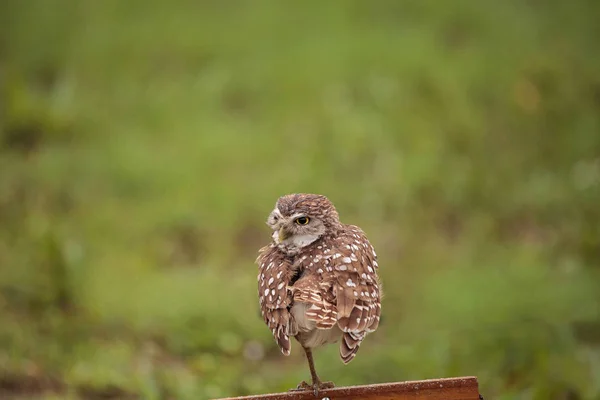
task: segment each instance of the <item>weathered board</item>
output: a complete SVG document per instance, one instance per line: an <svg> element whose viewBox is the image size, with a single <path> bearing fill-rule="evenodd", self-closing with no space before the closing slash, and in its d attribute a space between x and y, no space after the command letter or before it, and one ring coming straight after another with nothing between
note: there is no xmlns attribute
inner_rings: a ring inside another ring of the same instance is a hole
<svg viewBox="0 0 600 400"><path fill-rule="evenodd" d="M324 390L319 393L319 399L340 400L360 399L369 400L480 400L477 377L460 377L458 378L448 378L392 383L376 384L361 386L342 387ZM315 396L311 391L305 392L291 392L219 399L222 400L314 400Z"/></svg>

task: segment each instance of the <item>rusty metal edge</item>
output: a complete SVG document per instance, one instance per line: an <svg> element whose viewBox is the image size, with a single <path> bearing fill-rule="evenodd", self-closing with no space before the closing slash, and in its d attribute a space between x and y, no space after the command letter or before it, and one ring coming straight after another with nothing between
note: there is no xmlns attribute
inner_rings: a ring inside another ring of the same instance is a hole
<svg viewBox="0 0 600 400"><path fill-rule="evenodd" d="M376 394L385 394L427 390L432 391L437 391L446 390L450 388L466 388L470 387L478 389L478 381L476 376L464 376L466 377L444 378L401 382L342 387L324 390L319 393L319 398L330 397L361 396ZM282 393L222 398L213 400L306 400L315 398L313 394L309 392L286 392Z"/></svg>

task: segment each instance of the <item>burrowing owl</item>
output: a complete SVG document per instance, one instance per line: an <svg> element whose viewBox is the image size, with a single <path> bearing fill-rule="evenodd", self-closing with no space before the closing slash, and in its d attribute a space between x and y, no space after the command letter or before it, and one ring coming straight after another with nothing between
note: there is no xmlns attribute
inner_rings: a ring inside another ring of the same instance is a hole
<svg viewBox="0 0 600 400"><path fill-rule="evenodd" d="M339 350L342 361L347 364L354 358L363 339L378 327L380 316L381 287L377 274L378 265L376 253L360 227L341 223L335 207L325 196L313 194L291 194L279 198L274 209L267 219L267 224L273 231L271 244L261 249L257 262L259 266L258 284L261 313L284 355L289 355L291 348L290 337L295 337L305 351L312 379L312 386L302 381L296 390L313 390L317 396L319 389L334 387L331 382L322 382L316 374L312 356L312 349L341 339Z"/></svg>

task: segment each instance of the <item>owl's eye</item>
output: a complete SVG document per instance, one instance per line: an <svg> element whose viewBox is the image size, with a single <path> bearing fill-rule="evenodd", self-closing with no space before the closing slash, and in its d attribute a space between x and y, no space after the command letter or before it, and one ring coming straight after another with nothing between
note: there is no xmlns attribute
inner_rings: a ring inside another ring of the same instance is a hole
<svg viewBox="0 0 600 400"><path fill-rule="evenodd" d="M308 217L302 216L304 217L300 217L295 220L296 224L301 225L307 225L309 223L310 219Z"/></svg>

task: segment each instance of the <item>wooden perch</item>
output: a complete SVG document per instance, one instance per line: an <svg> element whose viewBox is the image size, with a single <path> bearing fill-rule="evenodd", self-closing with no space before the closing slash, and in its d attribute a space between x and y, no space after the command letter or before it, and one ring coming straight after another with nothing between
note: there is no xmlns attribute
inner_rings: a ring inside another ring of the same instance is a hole
<svg viewBox="0 0 600 400"><path fill-rule="evenodd" d="M480 400L477 377L461 377L459 378L450 378L378 384L360 386L342 387L324 390L319 392L319 399L342 400L358 399L373 400ZM292 392L220 399L223 400L315 400L314 394L308 390L304 392Z"/></svg>

